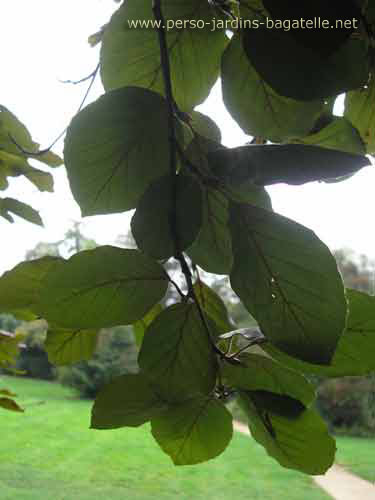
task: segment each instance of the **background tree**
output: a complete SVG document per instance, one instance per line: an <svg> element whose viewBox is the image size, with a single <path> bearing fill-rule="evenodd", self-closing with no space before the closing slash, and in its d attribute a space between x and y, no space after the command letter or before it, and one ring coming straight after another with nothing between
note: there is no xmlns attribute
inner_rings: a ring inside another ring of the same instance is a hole
<svg viewBox="0 0 375 500"><path fill-rule="evenodd" d="M353 251L346 249L340 249L333 252L345 284L348 288L352 288L374 295L375 291L374 285L375 281L375 263L365 255L356 256Z"/></svg>
<svg viewBox="0 0 375 500"><path fill-rule="evenodd" d="M32 260L47 256L60 257L68 257L82 250L94 249L97 245L93 239L87 237L82 233L79 222L73 222L72 227L67 230L63 239L55 242L39 242L36 247L26 252L25 260Z"/></svg>
<svg viewBox="0 0 375 500"><path fill-rule="evenodd" d="M9 332L14 332L17 326L19 325L20 321L17 320L13 315L9 314L1 314L0 317L0 329Z"/></svg>

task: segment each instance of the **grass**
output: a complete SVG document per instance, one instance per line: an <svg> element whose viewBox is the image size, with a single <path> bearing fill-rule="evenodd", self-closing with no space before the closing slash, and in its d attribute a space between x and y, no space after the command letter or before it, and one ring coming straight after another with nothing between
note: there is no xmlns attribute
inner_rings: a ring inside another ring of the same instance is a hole
<svg viewBox="0 0 375 500"><path fill-rule="evenodd" d="M357 475L374 483L375 483L375 439L367 438L343 437L337 437L337 445L338 449L336 457L336 462Z"/></svg>
<svg viewBox="0 0 375 500"><path fill-rule="evenodd" d="M2 437L0 456L0 488L2 500L90 500L97 498L116 500L132 499L137 500L153 499L204 500L278 499L285 498L292 500L330 500L328 496L314 485L310 477L282 468L265 454L263 449L249 438L236 433L230 446L221 457L199 466L175 467L152 439L147 425L137 429L123 429L107 431L97 431L88 429L91 402L76 399L71 391L53 383L8 377L2 377L1 386L13 390L20 396L18 400L27 409L24 414L1 411L0 418Z"/></svg>

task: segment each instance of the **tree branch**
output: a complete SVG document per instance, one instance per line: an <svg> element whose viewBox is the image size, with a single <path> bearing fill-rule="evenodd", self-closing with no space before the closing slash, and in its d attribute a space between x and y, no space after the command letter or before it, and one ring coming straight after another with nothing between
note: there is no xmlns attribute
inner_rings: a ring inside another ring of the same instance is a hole
<svg viewBox="0 0 375 500"><path fill-rule="evenodd" d="M186 299L187 298L178 285L170 276L167 272L166 270L165 272L166 274L170 283L174 286L176 290L182 299Z"/></svg>
<svg viewBox="0 0 375 500"><path fill-rule="evenodd" d="M165 27L165 22L161 6L161 0L153 0L153 6L152 6L154 17L158 24L157 31L159 43L161 66L163 77L165 93L168 109L168 131L170 158L170 172L172 195L171 211L169 215L171 228L175 245L175 257L179 262L187 284L189 294L196 306L203 325L206 331L213 350L222 357L223 353L216 345L205 317L194 290L191 271L181 249L178 232L176 207L177 203L177 161L178 145L175 128L177 107L173 97L169 56Z"/></svg>

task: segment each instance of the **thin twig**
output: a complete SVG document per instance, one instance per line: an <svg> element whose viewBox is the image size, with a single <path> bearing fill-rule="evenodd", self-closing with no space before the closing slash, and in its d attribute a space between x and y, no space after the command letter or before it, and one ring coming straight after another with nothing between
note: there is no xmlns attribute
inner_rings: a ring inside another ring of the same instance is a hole
<svg viewBox="0 0 375 500"><path fill-rule="evenodd" d="M249 342L247 345L241 348L236 352L228 356L230 358L228 359L236 358L243 352L247 349L255 345L260 345L267 342L267 339L263 338L265 339L259 339L255 341L254 340Z"/></svg>
<svg viewBox="0 0 375 500"><path fill-rule="evenodd" d="M14 145L18 148L20 152L26 156L30 157L34 157L36 158L41 156L49 152L55 145L65 134L68 128L68 125L63 131L52 143L48 148L41 150L37 152L33 152L25 150L22 146L18 144L14 138L8 133L10 139ZM85 78L87 79L91 78L91 82L87 89L79 107L76 114L80 112L82 109L91 90L99 70L101 64L98 64L96 68L89 77Z"/></svg>
<svg viewBox="0 0 375 500"><path fill-rule="evenodd" d="M181 253L180 261L181 267L188 285L189 294L193 300L197 308L199 316L206 331L213 350L217 354L221 357L225 357L224 353L220 350L216 344L213 336L209 327L207 320L203 311L200 304L194 289L192 281L192 276L189 267L183 254Z"/></svg>
<svg viewBox="0 0 375 500"><path fill-rule="evenodd" d="M77 111L77 113L81 111L91 90L92 88L98 73L100 68L100 64L99 62L91 77L92 79L83 98L79 107Z"/></svg>
<svg viewBox="0 0 375 500"><path fill-rule="evenodd" d="M98 65L89 75L78 80L69 80L71 79L65 80L60 80L60 83L67 84L77 85L82 83L96 76L96 74L98 70Z"/></svg>

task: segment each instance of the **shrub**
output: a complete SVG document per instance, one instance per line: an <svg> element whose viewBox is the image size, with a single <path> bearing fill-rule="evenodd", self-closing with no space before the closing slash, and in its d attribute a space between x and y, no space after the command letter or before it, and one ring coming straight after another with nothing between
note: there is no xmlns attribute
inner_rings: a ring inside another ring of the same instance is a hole
<svg viewBox="0 0 375 500"><path fill-rule="evenodd" d="M14 317L13 315L9 314L0 314L0 329L9 332L14 332L21 322Z"/></svg>
<svg viewBox="0 0 375 500"><path fill-rule="evenodd" d="M137 349L135 345L132 330L128 327L119 326L114 328L101 330L96 353L92 359L88 361L83 361L71 366L61 367L58 370L58 379L63 384L75 388L83 398L94 398L101 387L115 377L127 373L133 373L137 371Z"/></svg>
<svg viewBox="0 0 375 500"><path fill-rule="evenodd" d="M24 346L21 350L16 365L16 369L23 372L26 377L48 380L56 379L56 369L49 361L43 345L45 338L47 326L46 322L42 320L38 320L27 323L24 323L17 327L17 331L23 334L24 338L23 342Z"/></svg>
<svg viewBox="0 0 375 500"><path fill-rule="evenodd" d="M367 377L347 377L323 380L318 387L317 407L323 417L334 432L356 435L364 435L375 434L375 400L374 396L375 376L369 376Z"/></svg>

